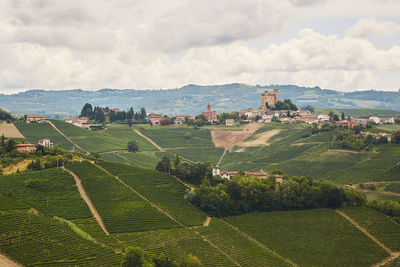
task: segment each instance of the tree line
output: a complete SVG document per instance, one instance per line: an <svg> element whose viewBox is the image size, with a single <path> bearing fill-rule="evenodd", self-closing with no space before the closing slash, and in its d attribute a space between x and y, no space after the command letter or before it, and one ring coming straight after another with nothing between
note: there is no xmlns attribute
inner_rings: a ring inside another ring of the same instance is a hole
<svg viewBox="0 0 400 267"><path fill-rule="evenodd" d="M117 111L113 110L108 107L102 108L104 107L97 106L93 107L90 103L86 103L83 107L79 116L80 117L86 117L99 123L105 123L107 115L111 123L116 122L140 123L147 123L146 118L147 116L145 108L142 108L135 113L132 107L125 111Z"/></svg>

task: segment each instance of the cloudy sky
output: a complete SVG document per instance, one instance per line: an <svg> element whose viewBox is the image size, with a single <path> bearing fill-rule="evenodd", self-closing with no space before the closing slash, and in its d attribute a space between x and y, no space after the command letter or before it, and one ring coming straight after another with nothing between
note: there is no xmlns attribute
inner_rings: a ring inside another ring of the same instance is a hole
<svg viewBox="0 0 400 267"><path fill-rule="evenodd" d="M345 91L354 90L400 90L400 0L220 0L99 0L93 1L71 0L0 0L0 93L10 93L34 88L53 89L70 89L131 88L142 89L175 88L190 84L206 85L238 82L250 84L295 84L305 86L317 86Z"/></svg>

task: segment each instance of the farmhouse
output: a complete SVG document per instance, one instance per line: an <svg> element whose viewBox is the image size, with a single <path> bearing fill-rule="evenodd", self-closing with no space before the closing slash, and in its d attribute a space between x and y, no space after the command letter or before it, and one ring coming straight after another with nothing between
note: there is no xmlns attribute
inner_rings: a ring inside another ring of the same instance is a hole
<svg viewBox="0 0 400 267"><path fill-rule="evenodd" d="M235 124L235 120L233 119L226 119L225 122L226 126L234 126Z"/></svg>
<svg viewBox="0 0 400 267"><path fill-rule="evenodd" d="M213 176L219 175L223 178L230 180L233 176L237 175L238 172L236 171L221 171L219 167L213 167ZM260 172L252 172L248 171L244 172L246 176L247 175L248 175L256 177L261 179L265 179L269 177L269 174L265 172L262 170L258 171ZM275 179L276 177L276 182L282 183L283 181L283 176L281 175L274 175Z"/></svg>
<svg viewBox="0 0 400 267"><path fill-rule="evenodd" d="M28 115L26 119L27 122L29 123L34 122L38 122L40 123L45 121L45 117L44 116L34 115Z"/></svg>
<svg viewBox="0 0 400 267"><path fill-rule="evenodd" d="M20 153L32 153L36 151L36 146L33 144L27 143L29 144L20 144L16 145L17 151Z"/></svg>
<svg viewBox="0 0 400 267"><path fill-rule="evenodd" d="M89 129L90 127L89 118L85 117L70 117L66 119L65 120L65 121L79 127L85 128Z"/></svg>
<svg viewBox="0 0 400 267"><path fill-rule="evenodd" d="M147 120L153 125L160 125L160 122L162 118L162 115L161 114L151 113L147 116Z"/></svg>
<svg viewBox="0 0 400 267"><path fill-rule="evenodd" d="M207 106L207 110L203 112L202 113L207 120L211 122L213 122L217 121L217 112L213 110L212 111L209 103Z"/></svg>
<svg viewBox="0 0 400 267"><path fill-rule="evenodd" d="M189 115L185 114L182 114L175 117L175 124L184 124L187 118L189 119Z"/></svg>
<svg viewBox="0 0 400 267"><path fill-rule="evenodd" d="M48 139L44 138L46 139L42 139L38 141L38 145L42 146L46 148L50 148L54 146L54 144L49 140L51 139Z"/></svg>
<svg viewBox="0 0 400 267"><path fill-rule="evenodd" d="M376 124L380 124L381 123L381 119L379 117L375 116L371 116L370 118L369 116L369 120L374 123Z"/></svg>

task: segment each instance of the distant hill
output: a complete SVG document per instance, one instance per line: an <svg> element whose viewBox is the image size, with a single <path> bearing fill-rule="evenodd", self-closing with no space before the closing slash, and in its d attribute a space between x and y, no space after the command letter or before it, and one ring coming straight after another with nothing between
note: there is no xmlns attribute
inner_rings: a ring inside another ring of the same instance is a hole
<svg viewBox="0 0 400 267"><path fill-rule="evenodd" d="M182 113L197 114L206 108L207 103L211 104L212 108L220 112L227 112L252 107L260 107L260 94L265 90L275 88L280 89L280 99L290 98L299 106L311 105L317 108L326 109L386 109L400 111L400 92L369 91L343 92L332 90L322 89L318 87L311 88L292 85L282 85L254 86L237 84L216 85L208 86L188 85L178 89L160 90L138 90L128 89L124 90L106 89L95 91L85 91L80 89L57 91L33 90L11 95L0 95L0 107L16 114L44 114L52 117L59 118L78 114L86 102L96 105L106 106L113 108L126 109L131 106L136 110L143 106L150 111L173 115Z"/></svg>

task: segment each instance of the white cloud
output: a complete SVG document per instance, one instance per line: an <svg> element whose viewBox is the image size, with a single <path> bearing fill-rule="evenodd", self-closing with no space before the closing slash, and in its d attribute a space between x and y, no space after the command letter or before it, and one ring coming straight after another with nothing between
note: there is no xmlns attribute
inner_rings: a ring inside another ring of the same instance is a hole
<svg viewBox="0 0 400 267"><path fill-rule="evenodd" d="M384 37L393 36L400 34L400 25L390 21L377 21L375 18L371 17L369 18L361 18L357 23L347 30L346 36L356 38Z"/></svg>

